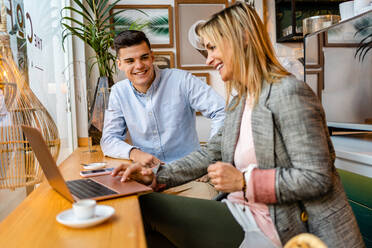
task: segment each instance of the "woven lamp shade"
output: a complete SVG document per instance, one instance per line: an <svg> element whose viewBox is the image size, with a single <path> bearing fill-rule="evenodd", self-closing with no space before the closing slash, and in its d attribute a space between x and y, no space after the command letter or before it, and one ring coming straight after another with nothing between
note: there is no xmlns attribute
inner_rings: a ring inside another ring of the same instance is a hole
<svg viewBox="0 0 372 248"><path fill-rule="evenodd" d="M56 160L58 156L60 147L60 142L57 128L53 120L50 115L32 91L24 77L19 71L17 66L13 60L11 55L5 50L1 48L0 55L0 189L13 189L18 187L31 186L37 183L41 182L42 174L41 168L28 142L21 129L21 125L26 125L38 128L46 141L54 159Z"/></svg>

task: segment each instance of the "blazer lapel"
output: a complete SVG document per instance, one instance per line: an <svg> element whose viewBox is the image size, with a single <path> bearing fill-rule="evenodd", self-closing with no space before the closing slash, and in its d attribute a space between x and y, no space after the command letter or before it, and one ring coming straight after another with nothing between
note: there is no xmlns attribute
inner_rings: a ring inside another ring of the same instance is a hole
<svg viewBox="0 0 372 248"><path fill-rule="evenodd" d="M254 108L252 112L251 125L252 123L252 133L258 165L261 168L275 168L274 149L274 125L272 113L266 106L266 102L270 95L271 89L271 85L264 82L260 98L258 104Z"/></svg>
<svg viewBox="0 0 372 248"><path fill-rule="evenodd" d="M235 109L231 111L227 111L225 119L225 134L229 134L222 137L224 137L222 147L223 147L222 152L223 150L223 160L228 163L234 164L234 154L236 146L238 141L242 116L245 104L246 96L243 96L238 104L235 108ZM229 106L233 106L234 102L233 100ZM236 102L237 98L235 98Z"/></svg>

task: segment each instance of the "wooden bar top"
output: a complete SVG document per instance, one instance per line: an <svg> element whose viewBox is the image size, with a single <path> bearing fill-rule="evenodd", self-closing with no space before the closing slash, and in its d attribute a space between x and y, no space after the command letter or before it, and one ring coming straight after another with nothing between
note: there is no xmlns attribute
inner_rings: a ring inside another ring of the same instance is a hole
<svg viewBox="0 0 372 248"><path fill-rule="evenodd" d="M5 219L0 224L0 247L87 247L91 248L98 247L146 247L146 242L142 222L139 204L137 196L131 196L102 201L97 203L111 206L115 209L115 213L113 217L107 221L99 225L92 227L80 229L76 229L64 226L60 224L56 221L56 217L59 213L72 207L72 203L68 201L56 192L49 185L45 178L43 182ZM93 153L87 152L87 147L82 147L73 152L59 167L65 179L68 180L80 178L79 173L82 168L81 163L107 161L107 167L114 167L126 161L104 157L98 146L93 148L99 151Z"/></svg>

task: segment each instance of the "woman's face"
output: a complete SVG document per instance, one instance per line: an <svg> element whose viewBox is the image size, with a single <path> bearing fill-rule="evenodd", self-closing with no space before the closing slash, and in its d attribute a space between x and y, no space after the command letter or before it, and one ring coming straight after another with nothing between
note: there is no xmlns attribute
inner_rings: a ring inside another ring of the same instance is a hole
<svg viewBox="0 0 372 248"><path fill-rule="evenodd" d="M231 48L228 44L228 42L223 42L223 47L218 47L209 40L206 38L204 38L204 45L207 50L208 54L207 61L206 59L206 64L211 66L218 71L223 81L228 81L233 79L233 67L231 63L232 59L232 53Z"/></svg>

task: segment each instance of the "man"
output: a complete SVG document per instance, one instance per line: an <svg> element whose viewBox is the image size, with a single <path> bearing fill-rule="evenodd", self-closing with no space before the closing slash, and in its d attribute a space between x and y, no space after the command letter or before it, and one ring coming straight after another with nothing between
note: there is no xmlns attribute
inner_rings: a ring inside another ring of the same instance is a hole
<svg viewBox="0 0 372 248"><path fill-rule="evenodd" d="M199 111L205 116L212 120L211 138L223 124L224 116L224 100L213 89L193 75L185 71L176 69L159 69L153 65L154 58L149 41L142 31L127 30L122 32L115 38L114 43L118 59L117 64L119 69L126 73L127 79L116 83L111 90L108 109L106 111L101 146L103 152L106 156L129 159L135 162L139 162L148 166L154 166L162 162L167 163L185 156L195 150L200 148L195 125L196 121L195 112ZM129 130L133 146L123 142Z"/></svg>

